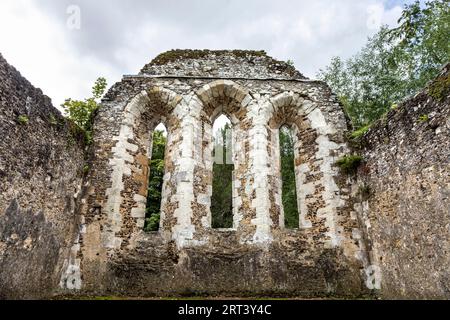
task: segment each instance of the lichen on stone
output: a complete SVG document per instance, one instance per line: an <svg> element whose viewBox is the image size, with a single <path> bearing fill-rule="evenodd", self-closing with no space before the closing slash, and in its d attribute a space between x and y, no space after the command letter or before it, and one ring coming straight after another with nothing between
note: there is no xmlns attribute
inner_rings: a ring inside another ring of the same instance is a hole
<svg viewBox="0 0 450 320"><path fill-rule="evenodd" d="M187 50L175 49L162 53L152 60L151 64L158 65L163 65L172 62L176 62L181 60L190 59L203 59L209 56L213 55L217 56L226 55L231 55L238 58L242 58L261 57L267 56L266 51L234 50L218 50L214 51L205 49L206 50Z"/></svg>
<svg viewBox="0 0 450 320"><path fill-rule="evenodd" d="M141 74L164 76L212 77L225 78L281 78L304 79L304 76L296 70L292 63L279 61L267 55L266 51L244 50L183 50L177 49L160 54L141 70Z"/></svg>
<svg viewBox="0 0 450 320"><path fill-rule="evenodd" d="M449 97L450 91L450 73L448 73L440 76L433 81L429 87L429 95L438 100L438 101L442 101Z"/></svg>

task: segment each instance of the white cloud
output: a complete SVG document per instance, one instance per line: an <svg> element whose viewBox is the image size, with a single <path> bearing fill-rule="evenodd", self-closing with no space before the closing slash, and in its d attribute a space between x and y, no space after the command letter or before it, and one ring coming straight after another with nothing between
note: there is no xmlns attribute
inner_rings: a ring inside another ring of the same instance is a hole
<svg viewBox="0 0 450 320"><path fill-rule="evenodd" d="M64 33L55 23L41 12L35 5L33 1L25 0L17 0L0 2L0 12L2 12L0 20L0 50L9 63L16 67L32 84L42 89L46 94L52 98L54 105L58 107L67 97L80 98L89 96L92 84L99 75L104 75L111 79L118 79L117 72L108 64L88 56L80 56L73 51Z"/></svg>
<svg viewBox="0 0 450 320"><path fill-rule="evenodd" d="M61 104L66 97L81 98L90 96L90 87L98 76L105 76L111 85L125 74L137 73L143 65L159 53L173 48L246 49L262 49L278 59L293 59L299 71L313 78L319 68L324 67L334 55L348 57L356 52L376 30L371 27L371 17L376 16L375 23L394 25L401 13L401 7L386 0L361 0L284 1L254 0L202 1L198 0L184 1L143 1L99 0L95 1L79 0L2 0L0 4L0 50L7 60L35 85L42 88L45 93L53 98L55 106ZM73 3L80 5L82 18L80 30L68 30L66 7Z"/></svg>

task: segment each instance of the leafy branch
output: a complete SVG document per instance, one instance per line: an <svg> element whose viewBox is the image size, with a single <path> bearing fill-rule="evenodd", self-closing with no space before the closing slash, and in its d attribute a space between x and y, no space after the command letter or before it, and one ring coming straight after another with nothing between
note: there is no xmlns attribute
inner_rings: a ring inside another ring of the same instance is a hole
<svg viewBox="0 0 450 320"><path fill-rule="evenodd" d="M80 100L67 99L61 106L63 107L67 114L68 118L72 120L76 124L83 130L85 134L86 141L89 145L92 141L93 117L99 106L99 101L104 94L107 86L107 82L105 78L101 77L96 80L96 81L92 89L92 97L86 99L82 101Z"/></svg>

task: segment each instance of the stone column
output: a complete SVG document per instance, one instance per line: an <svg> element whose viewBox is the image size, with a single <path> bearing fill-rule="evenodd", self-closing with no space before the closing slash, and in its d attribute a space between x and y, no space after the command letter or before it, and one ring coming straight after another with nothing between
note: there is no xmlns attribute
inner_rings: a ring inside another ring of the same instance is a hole
<svg viewBox="0 0 450 320"><path fill-rule="evenodd" d="M251 243L267 243L272 240L271 229L273 224L270 215L270 208L271 206L269 192L269 181L270 171L269 164L272 160L268 150L269 141L268 140L268 122L269 114L267 109L261 102L253 101L248 107L249 111L248 116L252 125L248 131L247 142L250 148L249 151L247 172L248 176L246 190L251 196L251 208L254 209L254 216L251 222L251 226L254 230L251 238L246 235L240 241Z"/></svg>
<svg viewBox="0 0 450 320"><path fill-rule="evenodd" d="M194 216L193 207L197 201L194 191L195 175L197 163L196 158L196 144L198 140L198 102L190 96L184 96L182 102L174 109L174 121L166 149L168 153L166 157L167 162L166 167L167 171L165 177L163 192L164 196L162 208L161 223L163 235L167 241L175 241L178 247L197 245L202 244L202 239L195 236L200 230L200 226L194 222L195 218Z"/></svg>

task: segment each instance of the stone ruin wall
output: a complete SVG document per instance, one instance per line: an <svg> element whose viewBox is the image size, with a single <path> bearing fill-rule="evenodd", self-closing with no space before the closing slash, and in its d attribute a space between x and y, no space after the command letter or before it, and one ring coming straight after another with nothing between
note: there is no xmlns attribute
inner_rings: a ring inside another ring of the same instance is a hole
<svg viewBox="0 0 450 320"><path fill-rule="evenodd" d="M40 90L34 88L0 57L0 126L2 137L0 146L0 298L41 298L56 294L148 296L197 295L359 296L369 293L365 281L374 266L378 266L382 279L380 295L388 298L447 297L449 185L449 116L448 91L441 92L444 98L435 99L437 88L433 87L406 102L373 127L360 142L360 150L352 149L346 141L348 124L340 105L325 83L308 80L292 67L267 57L263 52L172 51L159 56L136 76L127 76L109 90L95 119L94 143L87 152L74 126L64 119ZM212 177L212 124L219 113L225 113L233 122L234 193L234 228L229 230L211 229L210 205ZM144 233L143 228L152 132L161 121L169 130L160 232ZM295 149L296 178L300 213L300 230L284 229L279 165L278 129L283 124L291 124L296 134ZM335 164L337 159L354 152L362 153L365 160L356 179L341 173ZM26 125L18 119L24 114L30 120ZM448 79L448 66L440 79Z"/></svg>
<svg viewBox="0 0 450 320"><path fill-rule="evenodd" d="M358 172L358 184L353 188L362 201L356 207L365 227L365 232L372 265L379 266L381 273L382 296L386 298L450 298L450 122L450 65L447 65L438 77L426 89L388 113L385 118L377 122L363 138L361 145L365 162Z"/></svg>
<svg viewBox="0 0 450 320"><path fill-rule="evenodd" d="M84 141L74 125L70 123L53 107L49 98L43 95L41 91L35 88L0 56L0 285L0 298L43 298L52 294L60 282L60 275L78 227L75 199L80 193L84 162Z"/></svg>
<svg viewBox="0 0 450 320"><path fill-rule="evenodd" d="M290 66L272 59L261 53L199 52L168 52L147 65L139 75L126 77L112 88L105 98L96 119L93 151L95 156L86 185L87 194L81 209L84 223L80 237L80 250L70 260L81 261L81 274L67 274L65 288L91 293L118 292L128 295L177 295L182 294L259 295L268 294L293 295L360 294L364 291L364 249L346 178L341 176L334 162L349 151L345 139L347 123L340 105L324 83L307 80ZM235 166L233 187L234 225L233 230L216 230L211 228L210 204L212 192L212 126L215 118L222 113L226 114L233 123L233 158ZM278 128L286 123L294 126L297 138L296 170L300 215L300 230L285 230L281 204L281 183L279 169ZM161 121L165 124L169 132L165 158L166 166L163 190L161 228L159 233L143 233L152 131Z"/></svg>

